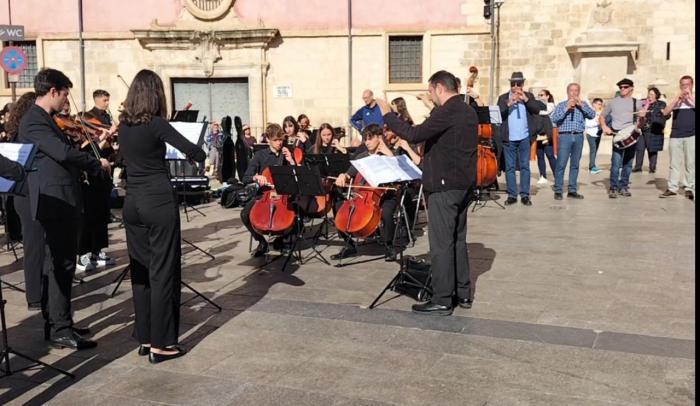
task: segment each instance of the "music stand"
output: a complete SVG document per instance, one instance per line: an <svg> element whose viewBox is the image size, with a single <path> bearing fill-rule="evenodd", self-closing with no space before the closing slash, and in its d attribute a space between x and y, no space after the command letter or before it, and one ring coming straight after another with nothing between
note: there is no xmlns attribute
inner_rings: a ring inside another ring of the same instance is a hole
<svg viewBox="0 0 700 406"><path fill-rule="evenodd" d="M325 196L326 193L323 188L321 181L321 177L315 172L309 168L304 166L286 166L275 166L269 167L275 188L276 192L281 195L296 196L306 196L310 198L317 196ZM300 207L295 204L294 207L295 212L296 232L292 234L292 246L281 270L284 271L295 251L300 240L303 240L304 225ZM314 253L310 258L318 257L323 262L330 266L330 263L315 246L315 243L310 246ZM299 248L297 258L301 264L304 262Z"/></svg>
<svg viewBox="0 0 700 406"><path fill-rule="evenodd" d="M401 204L398 211L397 222L394 238L392 245L399 255L399 271L390 281L369 306L369 310L375 308L377 303L388 290L393 290L398 293L403 294L396 289L399 282L419 289L432 294L430 283L431 277L429 276L424 283L422 282L409 273L407 263L404 259L403 253L406 247L405 245L396 245L397 238L400 234L402 226L406 228L406 232L410 235L411 231L408 227L408 221L405 208L403 202L407 189L407 185L402 185L400 189L402 195L400 200Z"/></svg>
<svg viewBox="0 0 700 406"><path fill-rule="evenodd" d="M317 170L322 177L336 177L343 173L345 173L351 166L349 154L337 154L306 154L304 157L304 161L306 165ZM330 220L326 212L323 222L326 227L326 231L323 235L325 239L330 239L330 236L328 232L330 225ZM323 224L314 238L315 242L322 234Z"/></svg>

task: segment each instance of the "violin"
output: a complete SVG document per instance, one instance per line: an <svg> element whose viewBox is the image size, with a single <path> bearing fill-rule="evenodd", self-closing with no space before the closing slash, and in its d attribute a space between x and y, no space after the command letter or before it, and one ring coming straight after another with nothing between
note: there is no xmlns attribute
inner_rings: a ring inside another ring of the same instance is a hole
<svg viewBox="0 0 700 406"><path fill-rule="evenodd" d="M352 197L343 202L335 216L335 223L337 230L356 237L367 238L376 232L381 220L381 208L380 204L382 196L391 188L378 188L363 186L359 187L355 186L358 190L353 193ZM366 183L360 173L355 178L357 184L363 185ZM351 185L349 191L354 187Z"/></svg>
<svg viewBox="0 0 700 406"><path fill-rule="evenodd" d="M253 228L256 232L265 235L283 235L292 230L295 222L295 213L291 205L287 195L279 195L275 192L270 169L267 167L261 174L266 178L268 185L267 190L264 191L263 196L254 203L250 213L250 221Z"/></svg>

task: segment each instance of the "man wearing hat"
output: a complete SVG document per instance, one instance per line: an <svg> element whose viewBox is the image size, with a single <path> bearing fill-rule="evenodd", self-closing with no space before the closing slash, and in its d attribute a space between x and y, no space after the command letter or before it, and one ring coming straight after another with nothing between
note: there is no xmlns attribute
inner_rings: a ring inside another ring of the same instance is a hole
<svg viewBox="0 0 700 406"><path fill-rule="evenodd" d="M637 117L634 113L640 109L637 99L633 98L634 84L632 80L625 78L616 83L619 89L619 96L617 96L608 103L600 115L599 120L603 133L607 135L613 135L624 128L634 125ZM616 198L618 194L625 197L630 197L629 186L629 180L635 155L635 148L630 147L623 149L619 149L613 145L610 181L610 188L608 192L609 198ZM609 115L612 119L610 127L606 124L606 119Z"/></svg>
<svg viewBox="0 0 700 406"><path fill-rule="evenodd" d="M540 111L547 109L545 104L535 98L532 93L524 91L524 85L525 79L522 72L513 72L510 79L510 91L499 96L497 103L500 109L503 123L500 127L500 135L504 145L506 168L506 180L508 197L505 202L506 206L517 202L518 190L516 176L516 161L520 165L520 194L522 204L529 206L533 205L530 199L530 148L537 135L536 117Z"/></svg>

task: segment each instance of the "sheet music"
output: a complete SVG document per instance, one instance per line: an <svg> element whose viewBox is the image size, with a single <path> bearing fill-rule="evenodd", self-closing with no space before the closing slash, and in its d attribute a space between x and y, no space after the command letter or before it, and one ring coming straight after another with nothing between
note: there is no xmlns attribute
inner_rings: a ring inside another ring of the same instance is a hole
<svg viewBox="0 0 700 406"><path fill-rule="evenodd" d="M188 140L193 143L201 147L203 139L202 135L206 128L207 123L199 122L175 122L169 122L171 126ZM187 159L185 155L170 144L166 143L166 154L165 159L178 160L183 160Z"/></svg>
<svg viewBox="0 0 700 406"><path fill-rule="evenodd" d="M20 164L25 168L32 154L34 148L34 144L6 143L0 143L0 154L7 158ZM11 191L16 182L0 177L0 193L7 193Z"/></svg>
<svg viewBox="0 0 700 406"><path fill-rule="evenodd" d="M502 118L499 106L495 105L491 106L492 105L488 106L489 110L489 113L491 124L502 124Z"/></svg>
<svg viewBox="0 0 700 406"><path fill-rule="evenodd" d="M422 171L412 162L408 156L404 155L393 157L389 157L378 155L373 155L357 160L352 160L351 163L372 187L376 187L381 184L421 179L422 175Z"/></svg>

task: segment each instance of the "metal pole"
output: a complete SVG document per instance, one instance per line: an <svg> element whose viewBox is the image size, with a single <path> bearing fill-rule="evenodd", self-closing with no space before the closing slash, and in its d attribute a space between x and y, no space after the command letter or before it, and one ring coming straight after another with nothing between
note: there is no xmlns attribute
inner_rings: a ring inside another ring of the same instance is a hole
<svg viewBox="0 0 700 406"><path fill-rule="evenodd" d="M81 111L86 111L86 92L85 69L84 41L83 38L83 11L82 0L78 0L79 30L80 70L81 96Z"/></svg>
<svg viewBox="0 0 700 406"><path fill-rule="evenodd" d="M348 109L347 120L349 120L352 115L352 62L353 64L352 55L352 0L348 0ZM352 135L352 128L348 126L348 122L346 122L345 125L348 129L348 135Z"/></svg>
<svg viewBox="0 0 700 406"><path fill-rule="evenodd" d="M498 91L497 85L500 81L500 9L503 3L499 3L496 7L496 57L495 62L496 64L495 69L496 73L495 75L496 91Z"/></svg>
<svg viewBox="0 0 700 406"><path fill-rule="evenodd" d="M11 91L11 102L15 102L17 98L16 91L16 87L17 83L15 81L11 81L10 83ZM11 0L8 0L8 24L12 26L11 5ZM13 43L11 40L8 44L12 47Z"/></svg>
<svg viewBox="0 0 700 406"><path fill-rule="evenodd" d="M489 92L489 106L494 104L496 89L495 65L496 57L496 39L495 32L496 18L494 14L495 6L495 0L490 1L491 24L491 28L490 32L491 38L491 53L490 70L491 88Z"/></svg>

